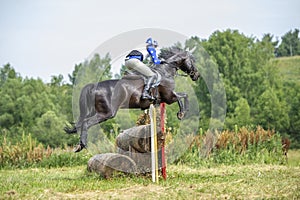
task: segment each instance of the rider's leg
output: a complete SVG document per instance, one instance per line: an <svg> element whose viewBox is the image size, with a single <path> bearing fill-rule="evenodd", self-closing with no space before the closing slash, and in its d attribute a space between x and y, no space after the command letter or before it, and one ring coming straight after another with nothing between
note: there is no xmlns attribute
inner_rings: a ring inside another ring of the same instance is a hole
<svg viewBox="0 0 300 200"><path fill-rule="evenodd" d="M154 82L156 78L156 74L146 65L144 63L137 59L130 59L125 62L125 66L130 69L137 71L146 77L147 77L146 85L145 86L142 95L142 99L147 99L154 100L154 98L149 94L151 87Z"/></svg>
<svg viewBox="0 0 300 200"><path fill-rule="evenodd" d="M146 77L150 77L156 74L147 66L147 65L140 61L141 60L135 59L134 58L132 59L126 60L125 62L125 66L129 69L130 69L134 70L138 72Z"/></svg>
<svg viewBox="0 0 300 200"><path fill-rule="evenodd" d="M148 77L144 88L143 91L142 95L142 99L156 100L155 99L155 98L150 95L150 91L151 87L154 83L154 82L156 79L156 75L150 77Z"/></svg>

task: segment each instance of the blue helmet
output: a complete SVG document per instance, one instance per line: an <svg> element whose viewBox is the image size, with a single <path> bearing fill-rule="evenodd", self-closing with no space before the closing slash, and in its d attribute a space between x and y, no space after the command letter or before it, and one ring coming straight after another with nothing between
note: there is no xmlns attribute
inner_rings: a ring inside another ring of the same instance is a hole
<svg viewBox="0 0 300 200"><path fill-rule="evenodd" d="M151 37L147 39L146 42L147 44L152 45L153 45L153 39Z"/></svg>
<svg viewBox="0 0 300 200"><path fill-rule="evenodd" d="M151 37L147 39L146 42L147 44L152 45L156 47L158 46L158 44L156 40L153 40Z"/></svg>

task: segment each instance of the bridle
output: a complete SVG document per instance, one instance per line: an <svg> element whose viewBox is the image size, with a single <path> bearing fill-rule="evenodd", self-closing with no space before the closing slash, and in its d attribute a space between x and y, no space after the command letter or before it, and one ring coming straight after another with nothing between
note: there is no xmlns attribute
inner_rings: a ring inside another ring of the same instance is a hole
<svg viewBox="0 0 300 200"><path fill-rule="evenodd" d="M195 72L191 59L189 62L189 64L192 66L187 68L190 69L190 72L186 72L187 71L182 70L180 66L181 66L189 56L187 55L182 55L182 53L177 53L173 55L165 61L164 62L164 63L169 65L169 67L177 69L176 70L176 76L181 76L185 77L189 76L191 77L195 75L196 74L196 70ZM183 71L184 71L184 74L179 73L179 69ZM180 60L183 63L179 63ZM169 61L170 59L171 61L171 62ZM192 58L188 58L190 59Z"/></svg>

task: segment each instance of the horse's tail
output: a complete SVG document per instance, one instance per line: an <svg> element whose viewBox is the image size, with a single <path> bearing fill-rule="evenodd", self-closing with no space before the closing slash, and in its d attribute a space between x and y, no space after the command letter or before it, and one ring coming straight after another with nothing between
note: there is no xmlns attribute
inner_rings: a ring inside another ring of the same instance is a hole
<svg viewBox="0 0 300 200"><path fill-rule="evenodd" d="M64 131L68 134L73 134L77 133L77 129L74 123L69 123L72 125L70 126L71 125L67 125L64 127Z"/></svg>
<svg viewBox="0 0 300 200"><path fill-rule="evenodd" d="M97 84L87 84L82 90L80 95L79 104L80 114L79 119L76 125L78 126L79 125L81 126L82 121L87 118L92 116L96 113L95 108L95 96L94 92Z"/></svg>
<svg viewBox="0 0 300 200"><path fill-rule="evenodd" d="M95 89L96 85L94 84L87 84L81 91L81 92L79 100L79 105L80 115L78 120L76 124L72 124L72 127L68 126L65 127L64 130L66 133L71 134L77 133L78 130L81 126L83 122L83 120L94 115L95 113L95 97L93 92Z"/></svg>

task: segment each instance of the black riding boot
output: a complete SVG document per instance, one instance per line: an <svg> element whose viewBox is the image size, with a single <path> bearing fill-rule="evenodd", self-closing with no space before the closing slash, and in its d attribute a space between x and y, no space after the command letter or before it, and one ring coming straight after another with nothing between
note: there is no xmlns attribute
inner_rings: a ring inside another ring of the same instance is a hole
<svg viewBox="0 0 300 200"><path fill-rule="evenodd" d="M151 86L154 82L154 81L156 78L155 74L154 76L149 77L146 84L145 83L144 89L142 95L142 99L147 99L152 101L156 99L150 95L150 92Z"/></svg>

